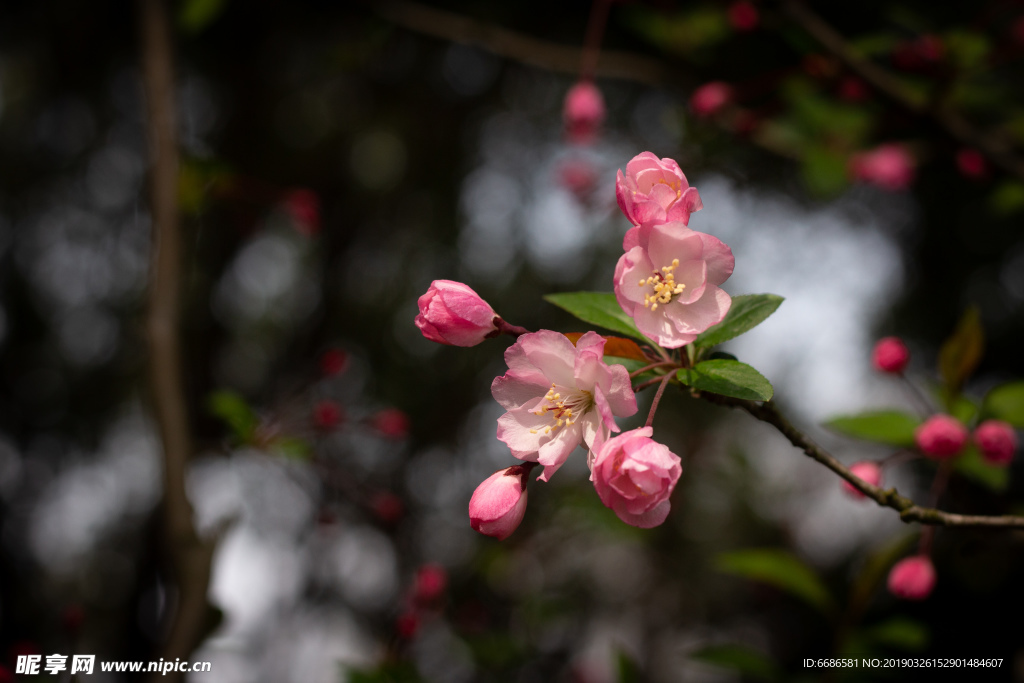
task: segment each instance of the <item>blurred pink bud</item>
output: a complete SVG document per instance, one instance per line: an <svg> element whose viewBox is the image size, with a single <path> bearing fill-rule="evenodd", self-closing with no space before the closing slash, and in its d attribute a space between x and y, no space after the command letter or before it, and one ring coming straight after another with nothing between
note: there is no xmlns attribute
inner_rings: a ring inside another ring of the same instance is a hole
<svg viewBox="0 0 1024 683"><path fill-rule="evenodd" d="M593 141L605 117L606 112L604 100L599 89L590 80L580 80L568 92L564 102L563 117L568 138L572 142L580 144L587 144Z"/></svg>
<svg viewBox="0 0 1024 683"><path fill-rule="evenodd" d="M386 524L393 524L397 522L401 519L405 512L403 502L401 498L393 493L385 491L377 494L372 498L371 507L375 516L382 522Z"/></svg>
<svg viewBox="0 0 1024 683"><path fill-rule="evenodd" d="M620 519L628 524L642 528L652 528L664 522L670 511L670 496L682 473L681 460L666 447L650 438L653 433L652 427L644 427L626 432L605 442L598 453L593 464L592 477L597 492L603 504L613 510Z"/></svg>
<svg viewBox="0 0 1024 683"><path fill-rule="evenodd" d="M496 315L492 307L472 289L463 283L446 280L434 280L427 292L418 299L419 313L413 321L427 339L443 344L466 347L474 346L497 332Z"/></svg>
<svg viewBox="0 0 1024 683"><path fill-rule="evenodd" d="M971 148L963 148L957 152L956 159L957 166L960 172L964 177L972 179L980 179L985 177L988 172L988 166L984 157L978 150Z"/></svg>
<svg viewBox="0 0 1024 683"><path fill-rule="evenodd" d="M422 565L418 570L414 579L412 596L414 603L421 605L427 605L435 603L443 597L448 585L448 576L446 571L443 567L433 564Z"/></svg>
<svg viewBox="0 0 1024 683"><path fill-rule="evenodd" d="M730 5L727 12L730 25L737 31L745 32L754 30L759 25L759 13L756 7L750 2L746 0L740 0Z"/></svg>
<svg viewBox="0 0 1024 683"><path fill-rule="evenodd" d="M593 192L597 179L597 175L591 163L584 159L569 159L561 164L558 168L558 177L560 184L580 201L584 201Z"/></svg>
<svg viewBox="0 0 1024 683"><path fill-rule="evenodd" d="M905 189L911 185L915 176L914 159L901 144L892 143L882 145L872 150L854 155L850 161L850 171L855 179L869 182L889 191L897 191Z"/></svg>
<svg viewBox="0 0 1024 683"><path fill-rule="evenodd" d="M852 473L872 485L879 486L881 482L882 474L881 468L876 462L870 461L862 461L854 464L849 468ZM851 496L857 499L862 499L866 498L865 494L843 479L842 484L842 489Z"/></svg>
<svg viewBox="0 0 1024 683"><path fill-rule="evenodd" d="M320 200L316 193L308 189L295 189L288 192L283 201L284 207L293 220L296 230L305 235L313 235L320 231Z"/></svg>
<svg viewBox="0 0 1024 683"><path fill-rule="evenodd" d="M957 455L964 449L969 433L960 421L950 415L940 414L931 417L915 430L915 440L918 447L925 455L937 459L949 458Z"/></svg>
<svg viewBox="0 0 1024 683"><path fill-rule="evenodd" d="M691 109L696 116L702 118L710 117L721 109L733 99L733 88L724 82L716 81L699 86L692 94L689 103Z"/></svg>
<svg viewBox="0 0 1024 683"><path fill-rule="evenodd" d="M627 163L625 175L621 169L617 172L616 185L616 199L621 210L634 226L644 224L677 221L687 225L691 213L701 210L702 204L698 191L691 187L676 161L669 158L659 158L648 150L637 155Z"/></svg>
<svg viewBox="0 0 1024 683"><path fill-rule="evenodd" d="M930 558L925 555L917 555L902 560L894 565L888 576L887 586L891 594L899 598L909 600L922 600L928 597L936 585L936 574L934 566Z"/></svg>
<svg viewBox="0 0 1024 683"><path fill-rule="evenodd" d="M419 617L415 612L407 611L399 616L396 620L395 625L395 631L400 638L407 640L414 638L418 631L420 623Z"/></svg>
<svg viewBox="0 0 1024 683"><path fill-rule="evenodd" d="M345 351L338 349L329 349L323 353L320 359L320 369L325 376L332 377L342 374L347 368L349 360L349 356Z"/></svg>
<svg viewBox="0 0 1024 683"><path fill-rule="evenodd" d="M902 374L908 364L910 359L909 351L904 342L898 337L891 336L880 339L876 344L872 352L871 361L873 367L878 371L893 374Z"/></svg>
<svg viewBox="0 0 1024 683"><path fill-rule="evenodd" d="M504 540L514 532L524 517L528 496L526 485L527 466L517 465L496 472L486 479L476 488L469 502L469 515L472 528L483 534Z"/></svg>
<svg viewBox="0 0 1024 683"><path fill-rule="evenodd" d="M991 464L1005 466L1012 460L1018 445L1017 437L1013 427L1009 424L1000 420L990 419L981 423L973 432L973 439L983 458Z"/></svg>
<svg viewBox="0 0 1024 683"><path fill-rule="evenodd" d="M327 400L319 401L314 407L313 412L313 420L316 427L323 430L330 430L335 428L343 421L344 415L343 411L340 405L333 401Z"/></svg>
<svg viewBox="0 0 1024 683"><path fill-rule="evenodd" d="M403 439L407 437L410 429L410 421L407 415L403 411L393 408L381 410L370 418L370 423L373 428L384 436L395 439Z"/></svg>
<svg viewBox="0 0 1024 683"><path fill-rule="evenodd" d="M845 101L855 103L861 102L865 100L870 96L870 92L864 82L857 77L847 76L840 82L838 94L839 98Z"/></svg>

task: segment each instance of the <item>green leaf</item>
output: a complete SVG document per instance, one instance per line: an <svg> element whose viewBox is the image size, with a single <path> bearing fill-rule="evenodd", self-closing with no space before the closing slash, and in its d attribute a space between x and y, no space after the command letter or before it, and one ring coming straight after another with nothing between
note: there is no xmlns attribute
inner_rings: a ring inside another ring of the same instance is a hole
<svg viewBox="0 0 1024 683"><path fill-rule="evenodd" d="M982 411L983 415L1006 421L1017 428L1024 428L1024 382L1018 381L1000 385L992 389L984 399Z"/></svg>
<svg viewBox="0 0 1024 683"><path fill-rule="evenodd" d="M298 437L284 436L276 439L270 444L271 448L284 457L296 459L307 459L312 452L311 446L304 440Z"/></svg>
<svg viewBox="0 0 1024 683"><path fill-rule="evenodd" d="M224 10L227 0L184 0L178 15L178 24L185 32L194 34L200 32L215 20Z"/></svg>
<svg viewBox="0 0 1024 683"><path fill-rule="evenodd" d="M849 183L849 177L848 164L846 155L823 146L812 146L807 149L801 159L801 176L806 187L813 194L826 197L836 195L847 187Z"/></svg>
<svg viewBox="0 0 1024 683"><path fill-rule="evenodd" d="M950 396L957 395L965 382L980 362L984 346L984 337L978 309L972 306L964 313L952 335L942 345L939 356L939 370Z"/></svg>
<svg viewBox="0 0 1024 683"><path fill-rule="evenodd" d="M973 444L969 444L962 455L955 460L954 465L956 470L971 480L996 492L1005 491L1009 483L1009 473L1006 467L999 467L988 463L981 457L980 453Z"/></svg>
<svg viewBox="0 0 1024 683"><path fill-rule="evenodd" d="M773 294L759 294L755 295L741 295L733 297L731 307L725 318L719 323L699 335L694 342L695 346L699 348L708 348L738 336L752 329L770 316L779 306L783 302L784 298Z"/></svg>
<svg viewBox="0 0 1024 683"><path fill-rule="evenodd" d="M734 360L719 359L700 362L694 368L678 370L677 377L680 382L700 390L731 397L750 400L767 401L773 397L773 388L769 381L751 366Z"/></svg>
<svg viewBox="0 0 1024 683"><path fill-rule="evenodd" d="M690 654L691 658L706 663L734 670L751 678L766 681L771 681L778 678L779 672L774 662L756 650L737 644L707 646Z"/></svg>
<svg viewBox="0 0 1024 683"><path fill-rule="evenodd" d="M921 422L919 418L896 410L868 411L857 415L835 417L824 423L830 429L849 436L869 441L897 446L912 447L915 443L914 432Z"/></svg>
<svg viewBox="0 0 1024 683"><path fill-rule="evenodd" d="M548 294L542 298L559 307L585 322L644 341L653 346L657 346L638 330L630 317L622 310L613 293L595 292L575 292L569 293Z"/></svg>
<svg viewBox="0 0 1024 683"><path fill-rule="evenodd" d="M864 637L871 642L904 650L919 651L927 647L930 634L927 626L920 622L903 617L895 617L865 630Z"/></svg>
<svg viewBox="0 0 1024 683"><path fill-rule="evenodd" d="M241 442L246 443L252 441L259 419L243 397L236 392L225 390L213 392L207 399L207 406L210 413L223 420Z"/></svg>
<svg viewBox="0 0 1024 683"><path fill-rule="evenodd" d="M970 425L979 412L979 407L973 400L961 395L950 401L945 401L949 410L949 414L956 418L966 425Z"/></svg>
<svg viewBox="0 0 1024 683"><path fill-rule="evenodd" d="M795 556L784 550L768 548L738 551L719 555L716 566L722 571L773 586L802 600L826 614L833 613L835 606L834 601L816 572Z"/></svg>

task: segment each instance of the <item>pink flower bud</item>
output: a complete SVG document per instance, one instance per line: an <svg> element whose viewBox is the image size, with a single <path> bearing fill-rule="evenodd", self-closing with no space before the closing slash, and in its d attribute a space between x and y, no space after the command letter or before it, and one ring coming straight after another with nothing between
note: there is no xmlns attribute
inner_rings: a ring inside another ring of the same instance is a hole
<svg viewBox="0 0 1024 683"><path fill-rule="evenodd" d="M849 169L855 179L868 182L890 191L899 191L908 188L912 183L915 176L914 159L902 145L893 143L882 145L871 150L854 155L850 161Z"/></svg>
<svg viewBox="0 0 1024 683"><path fill-rule="evenodd" d="M383 436L395 439L404 439L408 434L410 427L410 421L407 415L399 409L392 408L381 410L370 418L370 425Z"/></svg>
<svg viewBox="0 0 1024 683"><path fill-rule="evenodd" d="M893 567L889 574L887 583L889 591L898 598L910 600L924 600L932 591L936 583L936 574L934 566L929 557L925 555L917 555L902 560Z"/></svg>
<svg viewBox="0 0 1024 683"><path fill-rule="evenodd" d="M960 172L964 177L975 180L984 178L988 172L988 166L984 156L978 150L971 148L963 148L957 152L956 159L957 166Z"/></svg>
<svg viewBox="0 0 1024 683"><path fill-rule="evenodd" d="M702 204L697 188L691 187L676 161L669 158L660 158L651 152L646 151L637 155L627 163L625 174L619 168L616 179L616 199L621 210L634 226L678 221L686 225L692 212L701 210Z"/></svg>
<svg viewBox="0 0 1024 683"><path fill-rule="evenodd" d="M472 528L486 535L503 540L512 534L522 521L526 508L528 493L525 483L527 468L520 465L497 471L481 483L474 492L469 503L469 515Z"/></svg>
<svg viewBox="0 0 1024 683"><path fill-rule="evenodd" d="M681 474L681 460L666 447L650 438L653 432L650 426L629 431L608 440L600 448L593 463L592 478L598 494L603 504L613 510L621 520L628 524L642 528L650 528L663 524L670 511L670 496Z"/></svg>
<svg viewBox="0 0 1024 683"><path fill-rule="evenodd" d="M890 336L882 339L877 342L873 350L871 360L873 367L879 371L892 374L902 374L910 360L909 350L900 338Z"/></svg>
<svg viewBox="0 0 1024 683"><path fill-rule="evenodd" d="M342 374L347 368L349 360L348 354L344 351L339 349L329 349L322 354L320 361L320 369L325 376L332 377Z"/></svg>
<svg viewBox="0 0 1024 683"><path fill-rule="evenodd" d="M1003 421L991 419L982 423L974 430L973 438L983 458L991 464L1005 466L1012 460L1018 444L1016 433L1011 425Z"/></svg>
<svg viewBox="0 0 1024 683"><path fill-rule="evenodd" d="M880 466L876 462L870 461L863 461L853 464L850 468L851 472L868 483L878 487L881 483L882 473ZM864 494L847 481L843 480L842 485L843 490L856 499L866 499Z"/></svg>
<svg viewBox="0 0 1024 683"><path fill-rule="evenodd" d="M754 30L759 25L759 13L755 6L750 2L746 0L739 0L730 5L727 11L728 19L731 26L736 30L742 32L746 32Z"/></svg>
<svg viewBox="0 0 1024 683"><path fill-rule="evenodd" d="M604 101L600 91L591 80L580 80L568 92L564 101L563 118L565 123L567 135L570 141L580 144L586 144L593 141L605 117L606 110Z"/></svg>
<svg viewBox="0 0 1024 683"><path fill-rule="evenodd" d="M427 605L435 603L443 597L448 585L448 578L446 570L439 565L429 564L420 567L417 571L413 584L412 599L417 605Z"/></svg>
<svg viewBox="0 0 1024 683"><path fill-rule="evenodd" d="M330 430L336 428L342 421L344 417L342 407L335 402L328 400L323 400L316 404L313 411L313 420L316 427L323 430Z"/></svg>
<svg viewBox="0 0 1024 683"><path fill-rule="evenodd" d="M414 322L426 338L439 343L457 346L468 347L478 344L498 330L495 321L496 315L491 306L469 287L463 283L445 280L435 280L426 293L418 299L419 312Z"/></svg>
<svg viewBox="0 0 1024 683"><path fill-rule="evenodd" d="M716 113L733 100L733 89L728 84L718 81L707 83L699 87L692 93L689 104L695 116L702 118L709 117Z"/></svg>
<svg viewBox="0 0 1024 683"><path fill-rule="evenodd" d="M960 421L949 415L939 414L931 417L915 430L915 440L918 447L925 455L937 459L949 458L957 455L964 449L969 433Z"/></svg>
<svg viewBox="0 0 1024 683"><path fill-rule="evenodd" d="M320 200L317 194L311 190L305 189L295 189L288 192L283 201L285 209L291 217L297 231L310 236L320 231Z"/></svg>

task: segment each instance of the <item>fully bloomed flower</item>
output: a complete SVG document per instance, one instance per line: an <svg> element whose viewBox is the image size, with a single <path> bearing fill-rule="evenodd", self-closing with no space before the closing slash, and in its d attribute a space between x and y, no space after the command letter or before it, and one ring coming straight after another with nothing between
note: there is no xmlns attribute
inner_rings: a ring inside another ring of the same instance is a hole
<svg viewBox="0 0 1024 683"><path fill-rule="evenodd" d="M637 408L627 369L618 365L609 366L603 362L604 337L590 331L579 338L575 345L561 333L547 330L522 335L504 352L509 371L492 382L492 395L508 411L498 419L497 437L509 446L513 455L519 459L541 463L545 469L539 478L545 481L561 466L575 448L582 443L594 452L613 431L619 431L613 416L628 416L636 413Z"/></svg>
<svg viewBox="0 0 1024 683"><path fill-rule="evenodd" d="M661 159L651 152L642 152L628 162L625 174L619 169L616 180L616 197L619 206L627 218L635 225L677 221L687 225L691 213L702 209L702 204L698 191L689 185L685 176L676 162L668 158Z"/></svg>
<svg viewBox="0 0 1024 683"><path fill-rule="evenodd" d="M866 181L887 190L896 191L905 189L911 185L915 176L915 166L913 158L903 145L893 143L882 145L872 150L854 155L850 162L850 170L855 179Z"/></svg>
<svg viewBox="0 0 1024 683"><path fill-rule="evenodd" d="M642 427L609 439L598 452L593 465L592 476L596 490L603 504L613 510L622 521L641 528L652 528L664 522L670 510L669 498L682 472L681 460L666 447L650 438L653 433L652 427Z"/></svg>
<svg viewBox="0 0 1024 683"><path fill-rule="evenodd" d="M463 283L446 280L434 280L426 293L418 299L419 313L413 321L426 338L439 343L465 347L473 346L496 333L495 313L492 307L472 289Z"/></svg>
<svg viewBox="0 0 1024 683"><path fill-rule="evenodd" d="M619 304L645 335L667 348L676 348L692 342L701 332L722 321L731 306L731 297L719 287L733 272L734 258L730 248L715 237L689 229L682 223L668 223L657 225L643 225L627 232L624 242L625 254L619 258L614 277L614 289Z"/></svg>

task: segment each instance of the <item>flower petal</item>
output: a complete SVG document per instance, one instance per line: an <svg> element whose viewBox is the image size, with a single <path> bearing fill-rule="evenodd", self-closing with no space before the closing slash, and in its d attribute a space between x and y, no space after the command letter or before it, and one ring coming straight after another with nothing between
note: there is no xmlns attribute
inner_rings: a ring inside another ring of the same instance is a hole
<svg viewBox="0 0 1024 683"><path fill-rule="evenodd" d="M708 265L708 280L715 285L721 285L732 275L735 264L735 258L730 248L716 237L703 233L698 233L703 243L703 257Z"/></svg>
<svg viewBox="0 0 1024 683"><path fill-rule="evenodd" d="M710 327L722 321L727 313L731 305L731 297L723 290L714 285L709 283L706 287L704 295L698 300L690 304L683 304L675 300L665 306L666 313L680 333L694 336L706 330Z"/></svg>

